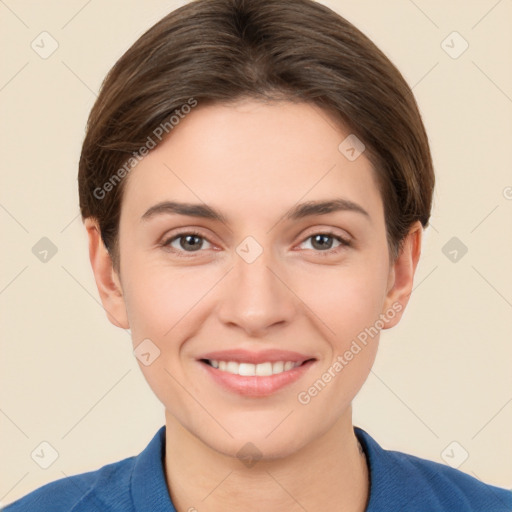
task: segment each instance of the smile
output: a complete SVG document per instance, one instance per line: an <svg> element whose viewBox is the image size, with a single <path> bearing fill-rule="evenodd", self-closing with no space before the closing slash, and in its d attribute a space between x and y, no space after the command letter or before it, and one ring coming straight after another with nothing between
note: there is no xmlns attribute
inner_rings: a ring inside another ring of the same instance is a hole
<svg viewBox="0 0 512 512"><path fill-rule="evenodd" d="M303 359L298 361L283 360L271 361L259 360L262 362L252 363L239 361L202 358L198 360L200 366L212 383L229 392L248 397L267 397L285 388L300 379L314 366L318 363L316 358Z"/></svg>

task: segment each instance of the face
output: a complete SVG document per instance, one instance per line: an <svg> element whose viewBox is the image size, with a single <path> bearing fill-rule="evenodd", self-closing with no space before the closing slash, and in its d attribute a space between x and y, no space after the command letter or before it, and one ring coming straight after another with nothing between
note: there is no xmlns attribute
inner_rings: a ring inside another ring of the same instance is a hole
<svg viewBox="0 0 512 512"><path fill-rule="evenodd" d="M389 259L383 205L371 165L364 152L352 162L339 149L340 143L351 133L337 126L329 114L312 105L285 102L268 104L248 100L232 105L199 105L175 128L169 138L149 154L131 171L124 191L119 232L120 261L119 294L107 307L121 327L130 328L135 349L144 341L145 364L138 362L151 388L165 406L167 416L214 450L233 456L243 443L251 441L269 458L285 456L317 440L339 422L350 421L350 404L368 376L376 354L380 329L395 325L406 303L410 276ZM325 201L331 206L319 208Z"/></svg>

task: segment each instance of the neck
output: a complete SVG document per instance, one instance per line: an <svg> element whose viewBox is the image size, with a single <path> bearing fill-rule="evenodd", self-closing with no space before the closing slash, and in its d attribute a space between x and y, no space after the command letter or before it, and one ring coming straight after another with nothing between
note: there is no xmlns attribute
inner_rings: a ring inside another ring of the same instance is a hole
<svg viewBox="0 0 512 512"><path fill-rule="evenodd" d="M285 457L268 460L263 457L252 465L245 465L238 458L227 455L213 449L188 431L172 416L166 412L166 434L165 465L166 479L172 502L178 512L219 512L227 510L245 510L249 512L264 510L270 512L286 510L308 510L364 512L369 497L369 475L365 457L361 451L352 426L351 409L329 431L294 453Z"/></svg>

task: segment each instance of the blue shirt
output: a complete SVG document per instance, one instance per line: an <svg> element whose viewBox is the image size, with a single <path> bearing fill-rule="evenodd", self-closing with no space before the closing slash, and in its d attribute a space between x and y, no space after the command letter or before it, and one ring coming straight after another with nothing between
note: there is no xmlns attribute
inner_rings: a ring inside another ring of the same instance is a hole
<svg viewBox="0 0 512 512"><path fill-rule="evenodd" d="M442 464L395 451L385 450L366 432L358 427L353 428L366 454L370 471L370 497L366 512L512 512L512 491L486 484L463 472ZM157 432L146 448L140 454L104 466L97 470L63 478L40 487L6 507L4 512L176 512L169 495L164 472L165 448L165 424Z"/></svg>

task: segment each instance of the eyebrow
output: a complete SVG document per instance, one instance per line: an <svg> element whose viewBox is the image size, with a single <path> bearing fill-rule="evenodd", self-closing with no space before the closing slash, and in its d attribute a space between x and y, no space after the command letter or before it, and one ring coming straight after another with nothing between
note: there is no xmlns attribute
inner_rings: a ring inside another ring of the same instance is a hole
<svg viewBox="0 0 512 512"><path fill-rule="evenodd" d="M323 215L339 211L350 211L362 214L370 219L368 212L358 204L346 199L338 198L339 199L326 200L308 201L295 206L286 212L283 217L288 220L298 220L310 216ZM205 204L183 203L171 201L163 201L151 207L142 215L141 220L146 221L158 215L168 214L176 214L214 220L227 224L228 219L219 211Z"/></svg>

